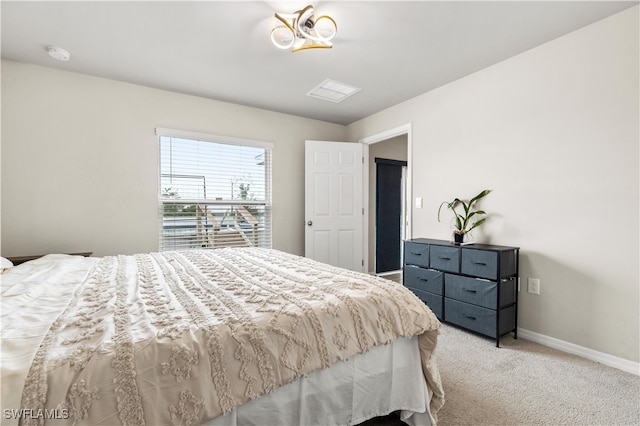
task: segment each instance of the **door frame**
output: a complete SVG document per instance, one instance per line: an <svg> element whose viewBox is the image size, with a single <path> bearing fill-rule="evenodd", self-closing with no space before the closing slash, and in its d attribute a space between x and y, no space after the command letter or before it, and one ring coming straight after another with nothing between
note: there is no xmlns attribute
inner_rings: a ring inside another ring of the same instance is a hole
<svg viewBox="0 0 640 426"><path fill-rule="evenodd" d="M407 162L404 160L398 160L378 157L374 157L374 161L376 177L375 184L375 190L376 198L374 203L375 213L373 218L374 222L374 242L373 258L374 260L373 271L376 275L381 276L397 273L402 267L402 242L405 238L406 227L406 223L395 222L392 233L386 236L390 238L393 234L394 246L393 252L395 255L395 243L398 242L397 263L397 268L384 271L379 271L379 262L387 262L386 256L380 256L380 251L388 250L387 246L383 248L378 245L381 237L381 233L385 233L385 226L378 226L384 220L385 215L381 214L381 208L380 199L384 196L381 190L381 181L380 179L381 167L394 167L399 173L399 181L391 181L398 192L394 192L393 198L398 197L399 205L395 205L395 208L399 208L400 217L402 222L406 222L406 206L405 202L406 186L406 172ZM386 187L388 192L390 187ZM387 230L391 230L390 226ZM387 251L387 254L392 254Z"/></svg>
<svg viewBox="0 0 640 426"><path fill-rule="evenodd" d="M412 239L412 201L413 197L412 176L412 123L408 123L398 127L360 139L359 142L363 144L364 163L368 165L369 157L369 146L398 136L406 135L407 139L407 163L405 203L406 207L406 230L405 239ZM370 244L368 231L369 223L369 167L363 167L363 205L364 209L363 228L363 237L364 242L363 253L367 253ZM368 263L368 255L364 257L364 271L370 271Z"/></svg>

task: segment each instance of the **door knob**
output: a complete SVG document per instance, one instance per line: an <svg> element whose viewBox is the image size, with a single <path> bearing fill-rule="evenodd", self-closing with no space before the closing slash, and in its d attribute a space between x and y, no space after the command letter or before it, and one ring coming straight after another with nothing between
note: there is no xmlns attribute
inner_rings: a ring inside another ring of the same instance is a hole
<svg viewBox="0 0 640 426"><path fill-rule="evenodd" d="M312 226L313 221L312 223L312 221L308 221L307 224L308 226Z"/></svg>

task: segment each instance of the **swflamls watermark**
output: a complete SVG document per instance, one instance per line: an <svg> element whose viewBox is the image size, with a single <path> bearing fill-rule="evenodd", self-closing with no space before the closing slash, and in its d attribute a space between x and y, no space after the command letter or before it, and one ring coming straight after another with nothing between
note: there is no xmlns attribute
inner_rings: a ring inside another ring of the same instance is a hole
<svg viewBox="0 0 640 426"><path fill-rule="evenodd" d="M3 409L3 415L4 419L39 419L52 420L69 419L69 410L65 408L60 409Z"/></svg>

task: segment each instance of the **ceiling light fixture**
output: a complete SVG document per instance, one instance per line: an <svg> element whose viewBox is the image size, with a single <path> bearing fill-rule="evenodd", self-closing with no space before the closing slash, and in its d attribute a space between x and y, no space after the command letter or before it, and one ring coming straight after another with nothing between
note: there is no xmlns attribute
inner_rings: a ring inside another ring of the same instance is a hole
<svg viewBox="0 0 640 426"><path fill-rule="evenodd" d="M309 5L291 14L274 13L278 21L271 32L271 39L275 46L281 49L291 49L292 53L302 50L316 48L330 48L334 45L329 41L335 37L337 30L336 22L329 15L322 15L316 18L314 14L313 6Z"/></svg>
<svg viewBox="0 0 640 426"><path fill-rule="evenodd" d="M59 47L51 46L46 49L47 50L50 56L60 61L69 61L71 57L71 53L64 49Z"/></svg>

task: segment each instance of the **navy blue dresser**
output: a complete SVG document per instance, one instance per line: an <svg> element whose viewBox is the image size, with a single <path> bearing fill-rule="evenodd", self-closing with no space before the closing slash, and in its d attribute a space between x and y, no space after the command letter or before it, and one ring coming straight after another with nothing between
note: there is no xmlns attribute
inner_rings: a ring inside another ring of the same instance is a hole
<svg viewBox="0 0 640 426"><path fill-rule="evenodd" d="M511 331L517 339L517 291L519 260L519 248L514 247L480 244L456 245L447 241L420 238L405 241L404 258L403 283L428 305L440 320L495 339L497 347L501 336Z"/></svg>

